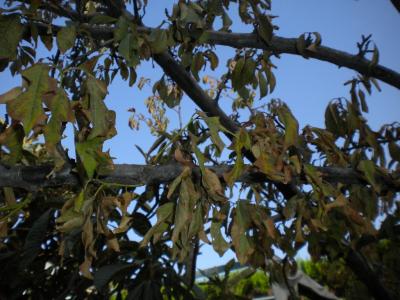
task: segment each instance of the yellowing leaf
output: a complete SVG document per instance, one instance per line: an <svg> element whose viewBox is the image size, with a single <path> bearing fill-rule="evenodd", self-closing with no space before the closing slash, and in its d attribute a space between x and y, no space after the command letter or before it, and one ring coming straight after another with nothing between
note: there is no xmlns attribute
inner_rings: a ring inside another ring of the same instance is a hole
<svg viewBox="0 0 400 300"><path fill-rule="evenodd" d="M222 128L222 126L219 121L219 118L217 117L204 117L204 119L208 126L210 131L211 137L211 139L216 146L219 151L222 152L225 146L224 142L223 142L218 133Z"/></svg>
<svg viewBox="0 0 400 300"><path fill-rule="evenodd" d="M220 230L222 225L222 222L212 221L210 231L212 239L212 245L214 250L221 256L228 250L229 246L229 245L224 239Z"/></svg>
<svg viewBox="0 0 400 300"><path fill-rule="evenodd" d="M64 27L58 31L57 36L57 44L59 49L61 53L65 53L68 49L72 48L75 42L76 36L76 27L72 25L67 25L69 26Z"/></svg>
<svg viewBox="0 0 400 300"><path fill-rule="evenodd" d="M299 126L297 121L289 109L286 105L283 105L278 107L278 111L277 111L279 119L284 125L285 127L285 146L287 147L293 145L297 145L298 136L298 132Z"/></svg>
<svg viewBox="0 0 400 300"><path fill-rule="evenodd" d="M50 78L48 74L49 70L49 66L42 64L36 64L22 72L22 76L28 84L27 90L16 98L16 99L7 103L7 112L12 118L23 122L25 134L28 134L34 126L42 123L46 118L42 105L43 96L47 93L53 91L55 86L54 79Z"/></svg>
<svg viewBox="0 0 400 300"><path fill-rule="evenodd" d="M381 188L377 180L376 179L377 174L376 167L373 161L365 160L364 160L359 163L359 168L364 174L364 175L369 183L371 184L375 191L376 191L379 193Z"/></svg>
<svg viewBox="0 0 400 300"><path fill-rule="evenodd" d="M23 31L23 27L20 23L20 19L18 15L13 14L11 15L0 15L0 34L1 38L0 49L0 59L6 59L11 60L16 58L17 51L17 47L22 36Z"/></svg>

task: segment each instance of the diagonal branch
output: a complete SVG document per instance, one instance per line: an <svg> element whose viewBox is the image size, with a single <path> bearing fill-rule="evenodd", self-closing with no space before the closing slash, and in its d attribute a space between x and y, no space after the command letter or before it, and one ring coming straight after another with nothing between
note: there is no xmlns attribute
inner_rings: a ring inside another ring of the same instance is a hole
<svg viewBox="0 0 400 300"><path fill-rule="evenodd" d="M400 14L400 0L391 0L392 3L398 11Z"/></svg>
<svg viewBox="0 0 400 300"><path fill-rule="evenodd" d="M219 117L220 122L225 128L234 133L238 131L240 127L236 123L236 122L229 118L213 99L209 97L191 75L185 70L183 66L176 61L168 52L162 52L164 53L154 55L155 61L159 64L166 74L172 78L180 87L208 116L215 117ZM298 189L293 183L285 184L279 182L269 181L274 184L283 195L288 199L297 194L298 194ZM254 162L255 158L250 151L244 153L249 161ZM233 139L232 135L228 133L225 133L229 139Z"/></svg>

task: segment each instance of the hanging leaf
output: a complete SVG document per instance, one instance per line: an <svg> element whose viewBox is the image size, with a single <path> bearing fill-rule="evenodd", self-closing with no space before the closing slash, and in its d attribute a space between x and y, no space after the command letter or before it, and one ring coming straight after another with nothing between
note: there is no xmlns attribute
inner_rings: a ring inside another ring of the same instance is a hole
<svg viewBox="0 0 400 300"><path fill-rule="evenodd" d="M17 50L18 45L21 39L23 31L23 27L20 23L20 17L14 14L8 15L3 15L3 13L0 17L0 35L2 39L0 46L0 60L5 59L12 60L16 58Z"/></svg>
<svg viewBox="0 0 400 300"><path fill-rule="evenodd" d="M115 112L107 109L107 108L104 102L104 99L107 94L107 87L104 81L96 79L92 77L88 77L86 83L88 91L89 97L89 105L90 115L93 126L88 138L91 139L97 137L104 137L109 138L115 135L116 131L114 126L115 122Z"/></svg>
<svg viewBox="0 0 400 300"><path fill-rule="evenodd" d="M121 16L118 20L115 27L114 32L114 39L116 42L120 42L126 35L127 37L129 27L129 23L127 19L123 16Z"/></svg>
<svg viewBox="0 0 400 300"><path fill-rule="evenodd" d="M210 231L212 239L212 245L214 250L221 256L229 249L229 245L226 241L222 235L221 230L222 222L213 220L211 224L211 229Z"/></svg>
<svg viewBox="0 0 400 300"><path fill-rule="evenodd" d="M77 143L76 146L77 153L81 160L86 173L89 178L93 178L95 172L102 162L107 159L104 155L101 150L103 141L103 139L99 138L92 138L94 139L89 139L83 142Z"/></svg>
<svg viewBox="0 0 400 300"><path fill-rule="evenodd" d="M223 128L219 121L219 117L203 117L209 128L211 136L211 139L216 146L219 151L222 152L225 146L224 142L222 140L219 135L219 131L223 129Z"/></svg>
<svg viewBox="0 0 400 300"><path fill-rule="evenodd" d="M23 270L30 265L39 254L42 249L41 248L42 243L45 241L47 234L47 228L54 209L48 209L36 220L26 236L25 241L19 263L19 267Z"/></svg>
<svg viewBox="0 0 400 300"><path fill-rule="evenodd" d="M46 106L50 109L51 113L51 118L45 128L45 134L46 144L51 146L55 146L61 139L62 131L61 132L63 122L74 122L74 115L70 103L64 90L60 88L58 88L55 94L49 94L45 95L44 100Z"/></svg>
<svg viewBox="0 0 400 300"><path fill-rule="evenodd" d="M259 88L260 92L260 100L268 94L268 84L266 79L260 70L258 73Z"/></svg>
<svg viewBox="0 0 400 300"><path fill-rule="evenodd" d="M285 105L282 105L278 107L277 112L279 120L284 124L285 128L285 146L288 147L292 145L296 146L298 142L298 134L299 126L297 121L291 112L289 108Z"/></svg>
<svg viewBox="0 0 400 300"><path fill-rule="evenodd" d="M126 60L128 68L129 67L135 67L139 62L137 51L139 46L137 37L131 33L128 33L121 41L118 50L121 56Z"/></svg>
<svg viewBox="0 0 400 300"><path fill-rule="evenodd" d="M100 291L111 281L114 276L123 272L127 272L131 270L134 266L131 264L123 264L119 263L117 264L113 264L104 266L98 269L94 274L93 283L98 290Z"/></svg>
<svg viewBox="0 0 400 300"><path fill-rule="evenodd" d="M54 92L56 85L55 80L49 77L49 66L42 64L36 64L31 67L23 71L22 75L28 85L26 91L18 96L15 100L7 102L7 112L12 118L23 122L25 134L27 135L35 125L42 124L46 118L43 108L42 103L43 96L47 93Z"/></svg>
<svg viewBox="0 0 400 300"><path fill-rule="evenodd" d="M76 31L76 27L73 25L69 25L67 26L62 28L58 31L57 36L57 45L61 53L65 53L68 50L74 46L77 33Z"/></svg>

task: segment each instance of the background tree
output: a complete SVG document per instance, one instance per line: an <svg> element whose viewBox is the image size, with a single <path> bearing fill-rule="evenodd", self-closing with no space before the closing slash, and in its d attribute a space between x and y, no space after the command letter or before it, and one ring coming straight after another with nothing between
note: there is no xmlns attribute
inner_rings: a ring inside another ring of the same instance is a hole
<svg viewBox="0 0 400 300"><path fill-rule="evenodd" d="M1 296L8 299L23 297L35 299L125 296L129 299L201 298L194 281L199 243L209 243L220 255L232 248L240 263L265 268L273 279L284 283L296 252L307 244L313 260L341 261L346 272L351 272L372 298L393 300L399 293L399 258L392 254L399 250L399 189L400 131L398 123L388 124L375 131L367 124L364 113L368 112L367 95L379 88L378 79L400 89L400 74L379 64L379 50L371 45L371 36L363 36L355 56L323 45L319 32L306 33L296 38L278 37L269 0L211 0L207 1L179 1L165 12L165 19L157 29L142 23L148 1L6 1L0 15L0 68L22 78L22 84L0 96L0 103L7 106L7 115L0 127L1 243ZM327 105L324 128L306 127L300 130L297 120L283 101L256 102L273 91L276 84L272 59L286 53L325 61L357 71L357 76L346 82L351 96L333 100ZM144 120L157 138L148 151L140 149L148 165L117 165L103 148L104 142L116 135L114 111L108 109L104 102L108 87L118 73L132 87L136 82L139 89L149 83L135 72L143 60L151 60L165 71L153 85L153 94L145 101L151 117L133 114L128 125L135 127ZM201 109L173 130L167 128L166 110L177 109L184 93ZM229 9L237 9L241 22L253 25L252 33L232 33ZM67 127L72 126L75 153L67 152L60 143ZM225 62L221 61L214 45L224 45L237 49L234 56ZM225 72L219 79L203 75L203 70L213 70L226 63ZM232 98L232 111L219 108L220 98ZM52 52L52 56L42 58L36 50L42 45ZM282 264L274 258L277 248L285 255ZM239 200L232 200L232 190L240 191ZM140 237L140 242L128 233L131 228Z"/></svg>

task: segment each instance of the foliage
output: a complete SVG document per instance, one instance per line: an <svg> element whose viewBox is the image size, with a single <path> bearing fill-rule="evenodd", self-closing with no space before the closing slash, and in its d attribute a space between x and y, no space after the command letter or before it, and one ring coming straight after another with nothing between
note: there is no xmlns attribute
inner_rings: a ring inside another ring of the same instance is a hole
<svg viewBox="0 0 400 300"><path fill-rule="evenodd" d="M207 296L206 299L221 299L225 298L234 299L253 299L254 297L266 295L269 291L269 279L263 270L253 270L250 268L245 268L240 271L231 271L231 267L233 266L233 259L225 265L225 274L221 276L219 274L207 276L208 280L205 282L199 282L199 286Z"/></svg>
<svg viewBox="0 0 400 300"><path fill-rule="evenodd" d="M398 73L379 65L379 51L369 48L369 37L363 39L358 56L353 56L324 47L319 33L302 34L298 39L276 39L277 28L273 23L270 0L240 0L179 1L168 10L164 21L158 28L149 28L142 24L142 14L146 13L147 1L8 1L0 11L0 30L3 40L0 46L0 72L5 70L22 79L22 83L0 96L0 104L7 106L7 117L0 125L0 165L5 171L22 170L2 185L0 213L0 296L9 299L25 297L30 299L120 297L128 291L127 299L199 298L193 286L195 264L200 242L210 244L221 255L232 248L240 263L262 268L279 264L268 264L278 248L288 258L293 258L301 247L307 245L313 259L345 257L341 263L352 269L362 284L377 298L394 296L399 286L398 260L394 254L399 247L400 128L398 123L387 124L375 131L369 126L364 114L368 111L367 95L380 89L376 78L400 88ZM152 83L152 93L146 101L148 116L133 114L128 124L134 129L144 119L155 137L154 145L146 152L141 150L147 163L156 169L161 165L176 164L181 174L171 181L151 180L152 174L141 174L149 180L143 190L122 180L106 181L118 169L103 144L117 134L115 126L116 113L108 108L105 102L109 87L118 74L130 86L140 89L149 82L138 74L140 63L151 59L164 70L159 81ZM329 61L352 68L361 73L347 82L349 97L330 100L325 113L325 127L319 128L310 126L300 129L296 117L285 103L270 96L277 83L273 73L276 55L286 52ZM179 111L184 92L201 108L177 128L170 128L167 113L170 109ZM255 33L234 38L231 28L233 21L253 25ZM70 158L61 143L68 126L72 128L75 154ZM215 44L236 47L235 55L223 63ZM219 97L233 98L231 110L223 111L218 104ZM206 74L219 67L224 69L224 74L216 79ZM48 169L48 174L40 179L30 170ZM62 176L72 178L76 184L72 186L58 180ZM238 9L239 19L231 20L229 11ZM13 185L14 180L21 180L30 184ZM223 295L239 292L223 290ZM222 173L216 170L230 164ZM43 46L50 52L36 51ZM132 3L134 16L127 8Z"/></svg>

